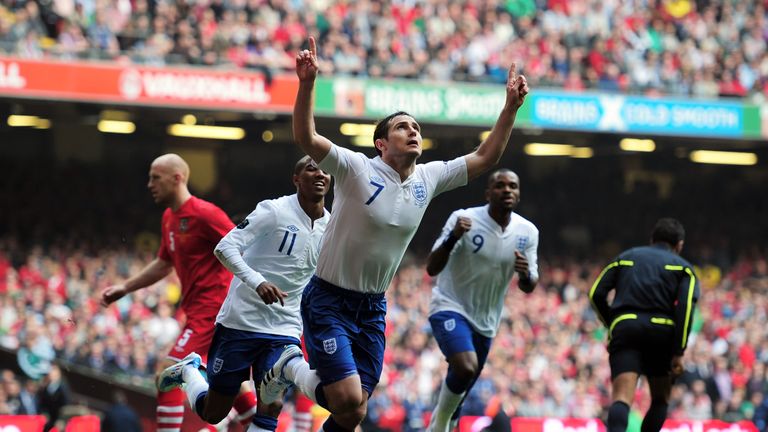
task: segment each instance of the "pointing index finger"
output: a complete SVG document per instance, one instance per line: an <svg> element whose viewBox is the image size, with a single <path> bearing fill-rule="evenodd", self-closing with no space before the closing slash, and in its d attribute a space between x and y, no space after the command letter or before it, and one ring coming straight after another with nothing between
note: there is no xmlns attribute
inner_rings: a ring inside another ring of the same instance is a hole
<svg viewBox="0 0 768 432"><path fill-rule="evenodd" d="M508 79L509 82L513 82L515 81L517 76L516 71L517 67L516 63L513 62L509 68Z"/></svg>
<svg viewBox="0 0 768 432"><path fill-rule="evenodd" d="M309 39L309 45L310 53L313 55L311 56L316 56L317 53L316 44L315 40L313 36L310 36Z"/></svg>

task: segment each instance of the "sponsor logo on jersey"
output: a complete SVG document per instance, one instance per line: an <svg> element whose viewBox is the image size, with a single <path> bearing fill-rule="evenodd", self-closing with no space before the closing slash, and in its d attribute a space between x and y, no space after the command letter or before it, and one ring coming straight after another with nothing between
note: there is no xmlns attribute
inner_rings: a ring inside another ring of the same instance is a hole
<svg viewBox="0 0 768 432"><path fill-rule="evenodd" d="M239 229L243 229L246 228L249 224L249 220L247 218L245 219L237 225L238 230Z"/></svg>
<svg viewBox="0 0 768 432"><path fill-rule="evenodd" d="M444 322L444 326L445 330L450 332L454 330L456 326L456 322L454 318L447 320Z"/></svg>
<svg viewBox="0 0 768 432"><path fill-rule="evenodd" d="M323 348L326 353L330 355L335 353L337 349L337 345L335 337L330 339L327 339L323 341Z"/></svg>
<svg viewBox="0 0 768 432"><path fill-rule="evenodd" d="M287 226L287 229L292 232L298 232L299 230L299 228L294 225L291 225Z"/></svg>
<svg viewBox="0 0 768 432"><path fill-rule="evenodd" d="M423 182L414 182L411 187L411 191L416 203L419 207L423 207L427 202L427 196L428 196L426 187Z"/></svg>

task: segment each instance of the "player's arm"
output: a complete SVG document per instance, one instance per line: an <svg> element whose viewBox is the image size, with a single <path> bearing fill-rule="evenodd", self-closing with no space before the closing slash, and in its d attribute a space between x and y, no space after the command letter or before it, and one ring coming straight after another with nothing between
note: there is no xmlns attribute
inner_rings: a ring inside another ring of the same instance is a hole
<svg viewBox="0 0 768 432"><path fill-rule="evenodd" d="M686 266L683 271L683 275L678 285L678 295L676 301L674 321L675 321L675 353L681 357L686 348L691 329L695 307L699 296L699 288L698 281L693 271L690 267Z"/></svg>
<svg viewBox="0 0 768 432"><path fill-rule="evenodd" d="M221 263L239 279L258 294L267 305L277 302L284 304L284 298L288 296L276 286L270 282L259 272L251 268L242 257L243 252L261 236L265 234L268 227L273 227L276 221L275 209L267 202L262 202L257 207L246 219L224 236L214 249L214 254Z"/></svg>
<svg viewBox="0 0 768 432"><path fill-rule="evenodd" d="M315 80L319 69L317 55L317 50L314 37L309 37L309 50L301 50L296 57L296 73L299 79L299 86L293 111L292 126L294 139L300 148L316 162L320 163L330 151L332 144L329 140L316 132L313 113Z"/></svg>
<svg viewBox="0 0 768 432"><path fill-rule="evenodd" d="M516 65L513 63L509 70L506 88L506 99L505 104L495 124L487 138L471 153L465 156L468 179L474 179L491 168L500 160L510 138L517 112L529 91L525 76L516 74Z"/></svg>
<svg viewBox="0 0 768 432"><path fill-rule="evenodd" d="M451 253L456 244L466 232L470 230L472 222L470 218L453 214L446 224L440 237L433 248L427 259L427 265L426 269L428 274L433 277L439 274L443 270L447 263Z"/></svg>
<svg viewBox="0 0 768 432"><path fill-rule="evenodd" d="M102 306L107 306L121 298L127 294L151 285L170 274L173 268L172 263L157 256L156 258L140 271L140 272L123 283L110 286L104 289L100 294Z"/></svg>
<svg viewBox="0 0 768 432"><path fill-rule="evenodd" d="M520 290L526 293L530 293L536 288L538 281L537 247L538 243L538 233L536 233L529 243L524 252L515 251L516 260L515 261L515 270L518 275L518 286Z"/></svg>
<svg viewBox="0 0 768 432"><path fill-rule="evenodd" d="M610 327L610 308L607 302L607 296L610 290L615 288L616 280L618 276L619 261L618 259L607 265L602 271L590 289L589 296L591 306L600 320L606 327Z"/></svg>

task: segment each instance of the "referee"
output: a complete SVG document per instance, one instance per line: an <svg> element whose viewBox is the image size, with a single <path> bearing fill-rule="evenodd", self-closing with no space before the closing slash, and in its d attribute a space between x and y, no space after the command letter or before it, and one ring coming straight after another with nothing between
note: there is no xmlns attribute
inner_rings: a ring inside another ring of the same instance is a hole
<svg viewBox="0 0 768 432"><path fill-rule="evenodd" d="M650 246L636 247L623 252L602 271L589 292L590 302L598 317L609 330L608 352L611 370L613 402L608 413L608 432L626 432L629 413L639 376L644 375L648 378L652 401L641 425L641 432L659 432L666 418L669 396L673 380L682 373L682 357L687 345L695 306L699 296L699 287L691 264L679 256L683 248L685 232L681 222L671 218L662 218L656 224L652 233ZM609 306L607 296L610 290L615 290L614 301Z"/></svg>

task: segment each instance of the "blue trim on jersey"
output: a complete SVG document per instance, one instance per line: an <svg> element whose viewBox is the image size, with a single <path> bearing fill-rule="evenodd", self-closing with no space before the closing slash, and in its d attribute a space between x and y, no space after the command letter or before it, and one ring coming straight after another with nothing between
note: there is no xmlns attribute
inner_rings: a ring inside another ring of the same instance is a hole
<svg viewBox="0 0 768 432"><path fill-rule="evenodd" d="M304 327L304 340L309 362L312 369L316 369L323 385L331 384L356 374L360 375L362 386L371 396L381 377L385 344L385 331L386 300L383 293L372 294L353 291L338 287L314 275L305 289L302 297L301 310Z"/></svg>
<svg viewBox="0 0 768 432"><path fill-rule="evenodd" d="M250 380L252 368L254 382L259 383L266 372L271 368L282 353L285 345L293 344L300 345L300 341L292 337L259 333L233 329L217 324L209 351L207 372L210 389L225 395L236 395L239 391L242 382Z"/></svg>

